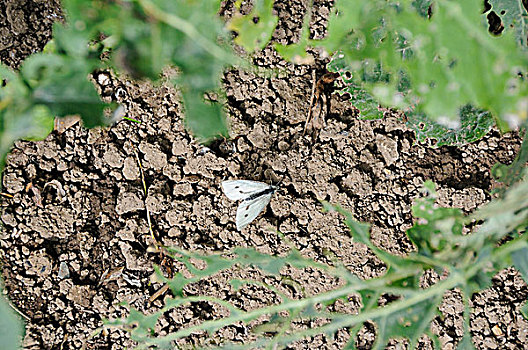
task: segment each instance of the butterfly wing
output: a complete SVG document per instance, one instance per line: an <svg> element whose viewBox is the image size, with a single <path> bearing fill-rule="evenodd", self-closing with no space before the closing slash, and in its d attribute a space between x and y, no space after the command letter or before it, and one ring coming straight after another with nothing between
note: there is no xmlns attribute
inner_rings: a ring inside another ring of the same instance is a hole
<svg viewBox="0 0 528 350"><path fill-rule="evenodd" d="M257 217L261 211L265 208L270 201L271 197L273 193L271 192L262 195L256 198L249 200L244 200L239 206L237 210L236 220L237 230L241 230Z"/></svg>
<svg viewBox="0 0 528 350"><path fill-rule="evenodd" d="M222 187L224 192L228 198L232 200L236 200L245 199L253 194L257 193L269 188L270 185L263 183L254 181L244 180L228 180L222 182Z"/></svg>

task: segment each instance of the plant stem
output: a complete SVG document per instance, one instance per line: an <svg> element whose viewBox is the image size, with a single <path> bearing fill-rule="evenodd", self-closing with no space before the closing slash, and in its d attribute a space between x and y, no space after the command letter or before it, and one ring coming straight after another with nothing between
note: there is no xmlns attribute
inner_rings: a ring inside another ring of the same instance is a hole
<svg viewBox="0 0 528 350"><path fill-rule="evenodd" d="M371 320L402 311L428 299L441 298L446 291L463 285L491 260L500 259L514 251L528 247L528 243L523 238L509 242L494 252L490 259L485 259L473 265L465 271L452 271L447 279L438 283L433 286L407 298L392 303L384 307L377 308L355 315L344 315L343 319L335 319L331 323L317 328L309 329L286 336L282 336L280 340L277 340L277 344L284 344L318 334L335 332L339 329L353 326ZM180 330L161 339L154 339L150 338L142 339L150 344L155 344L175 340L205 329L213 329L238 322L247 322L267 314L275 314L282 311L297 310L319 303L344 297L360 290L369 289L375 290L386 287L388 282L384 277L348 286L309 298L298 300L291 300L284 303L231 316L227 318L210 321L195 326ZM398 279L402 276L398 274L390 277ZM258 341L249 345L259 345ZM188 301L196 300L192 296ZM265 339L266 344L270 339Z"/></svg>

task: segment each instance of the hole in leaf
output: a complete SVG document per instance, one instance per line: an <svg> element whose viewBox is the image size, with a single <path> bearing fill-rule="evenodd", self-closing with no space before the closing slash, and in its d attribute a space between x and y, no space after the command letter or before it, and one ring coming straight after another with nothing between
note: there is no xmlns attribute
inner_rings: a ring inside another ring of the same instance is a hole
<svg viewBox="0 0 528 350"><path fill-rule="evenodd" d="M504 27L500 18L494 11L492 11L488 13L487 17L489 28L488 27L489 32L495 35L500 35L504 29Z"/></svg>
<svg viewBox="0 0 528 350"><path fill-rule="evenodd" d="M483 13L484 13L488 12L491 8L492 7L488 0L485 0L484 3L484 9Z"/></svg>

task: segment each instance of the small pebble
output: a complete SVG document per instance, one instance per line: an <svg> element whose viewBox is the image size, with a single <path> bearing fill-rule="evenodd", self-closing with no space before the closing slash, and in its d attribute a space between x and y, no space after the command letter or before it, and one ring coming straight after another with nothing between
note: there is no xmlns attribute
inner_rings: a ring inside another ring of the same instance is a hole
<svg viewBox="0 0 528 350"><path fill-rule="evenodd" d="M69 278L70 276L68 265L66 262L61 262L60 265L58 273L58 277L61 279Z"/></svg>

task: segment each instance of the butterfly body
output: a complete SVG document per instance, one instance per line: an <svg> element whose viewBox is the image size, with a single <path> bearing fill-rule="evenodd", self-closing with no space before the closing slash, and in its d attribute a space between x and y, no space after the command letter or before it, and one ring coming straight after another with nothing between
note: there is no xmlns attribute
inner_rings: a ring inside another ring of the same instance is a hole
<svg viewBox="0 0 528 350"><path fill-rule="evenodd" d="M223 182L222 183L222 187L227 197L232 200L242 200L237 210L236 221L237 229L241 230L257 217L270 201L273 194L277 189L278 187L259 182L247 180L228 180Z"/></svg>

